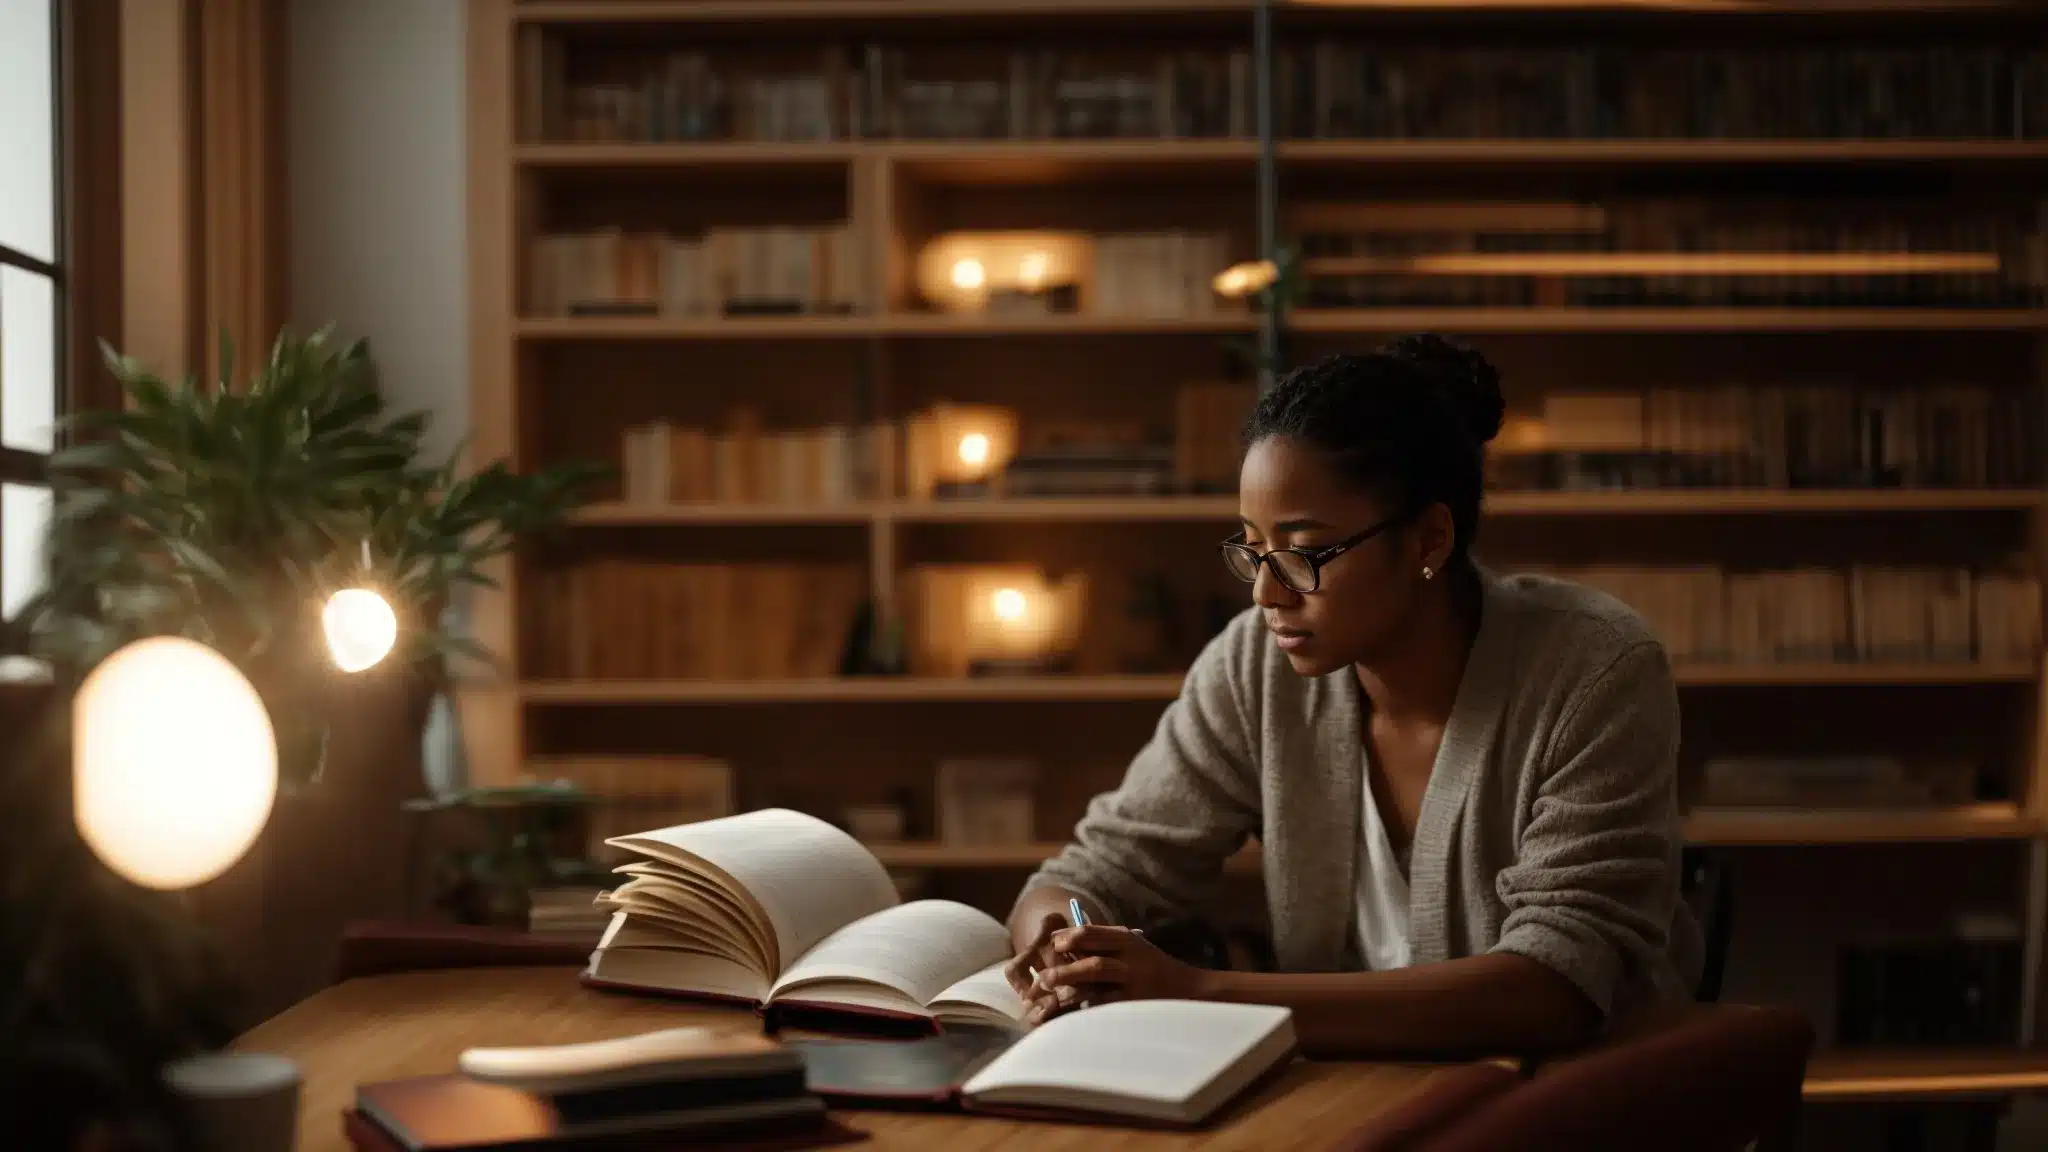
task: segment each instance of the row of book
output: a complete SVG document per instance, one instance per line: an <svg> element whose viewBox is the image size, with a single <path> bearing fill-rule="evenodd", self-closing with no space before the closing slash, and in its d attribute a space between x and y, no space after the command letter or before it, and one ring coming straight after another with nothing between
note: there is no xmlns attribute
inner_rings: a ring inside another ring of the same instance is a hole
<svg viewBox="0 0 2048 1152"><path fill-rule="evenodd" d="M691 237L608 228L536 236L531 244L527 304L530 315L665 315L680 316L842 314L871 310L873 280L860 233L845 224L822 227L719 227Z"/></svg>
<svg viewBox="0 0 2048 1152"><path fill-rule="evenodd" d="M580 679L681 679L732 680L816 678L840 673L854 624L868 597L868 576L864 565L823 563L674 563L632 557L602 556L569 566L539 571L531 600L529 658L548 675Z"/></svg>
<svg viewBox="0 0 2048 1152"><path fill-rule="evenodd" d="M1079 421L1048 422L1015 455L991 445L985 484L964 479L956 424L986 438L987 429L947 417L950 405L912 413L907 419L798 428L767 428L758 409L736 405L715 428L658 421L630 425L621 435L621 499L638 507L683 504L839 504L863 501L973 496L1140 495L1219 493L1235 491L1238 466L1238 431L1256 396L1254 385L1200 381L1176 389L1173 427L1167 431L1090 425Z"/></svg>
<svg viewBox="0 0 2048 1152"><path fill-rule="evenodd" d="M1211 286L1216 276L1228 266L1228 238L1221 233L1167 232L1098 235L1091 245L1093 260L1092 276L1081 298L1082 311L1101 316L1164 318L1207 315L1243 307L1241 302L1222 299Z"/></svg>
<svg viewBox="0 0 2048 1152"><path fill-rule="evenodd" d="M2042 610L2038 578L2012 571L1873 566L1736 572L1719 566L1593 567L1553 572L1606 591L1643 614L1677 663L2000 663L2033 659L2041 650ZM541 574L534 597L533 659L546 675L586 679L775 679L831 676L859 666L863 655L851 652L855 622L867 601L867 574L859 565L674 563L605 556ZM961 675L1002 669L1055 673L1068 665L1087 613L1088 578L1076 572L1050 584L1019 566L926 564L907 570L898 612L905 623L905 666L921 675Z"/></svg>
<svg viewBox="0 0 2048 1152"><path fill-rule="evenodd" d="M2041 651L2042 607L2038 580L2029 574L1965 569L1857 566L1846 569L1805 568L1780 571L1733 571L1720 567L1639 567L1601 566L1551 572L1615 595L1646 618L1675 662L1700 663L1994 663L2032 659Z"/></svg>
<svg viewBox="0 0 2048 1152"><path fill-rule="evenodd" d="M1800 488L1972 488L2032 486L2040 478L2038 404L2027 391L1954 383L1915 388L1873 388L1842 384L1767 385L1729 384L1595 393L1546 394L1538 413L1510 415L1488 459L1490 487L1503 490L1569 490L1693 487Z"/></svg>
<svg viewBox="0 0 2048 1152"><path fill-rule="evenodd" d="M1273 85L1274 129L1285 137L1404 139L1455 138L2041 138L2048 135L2048 52L2029 46L1942 44L1676 48L1582 41L1547 45L1497 42L1467 46L1325 37L1283 40L1276 51ZM832 43L770 55L740 47L713 55L695 48L566 53L561 41L529 26L520 43L521 123L527 140L625 141L888 139L1243 138L1254 135L1255 75L1249 50L1233 45L1108 52L1036 43L957 41Z"/></svg>
<svg viewBox="0 0 2048 1152"><path fill-rule="evenodd" d="M1276 68L1275 115L1282 136L1337 138L1701 139L2040 138L2048 135L2048 52L2032 46L1925 44L1886 47L1851 44L1671 48L1634 43L1452 47L1328 38L1282 46Z"/></svg>

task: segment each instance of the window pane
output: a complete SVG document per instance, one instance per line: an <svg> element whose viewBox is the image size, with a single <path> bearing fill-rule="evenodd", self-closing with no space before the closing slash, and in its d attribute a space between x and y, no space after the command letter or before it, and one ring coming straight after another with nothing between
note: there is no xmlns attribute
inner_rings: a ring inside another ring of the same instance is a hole
<svg viewBox="0 0 2048 1152"><path fill-rule="evenodd" d="M52 495L48 489L29 486L0 484L0 617L11 619L30 596L40 590L44 581L43 540L52 511Z"/></svg>
<svg viewBox="0 0 2048 1152"><path fill-rule="evenodd" d="M55 262L54 225L54 116L52 64L54 53L51 0L0 0L0 243L47 262Z"/></svg>
<svg viewBox="0 0 2048 1152"><path fill-rule="evenodd" d="M56 345L54 286L50 280L31 271L0 265L0 444L17 449L46 453L52 450L57 396L55 349Z"/></svg>

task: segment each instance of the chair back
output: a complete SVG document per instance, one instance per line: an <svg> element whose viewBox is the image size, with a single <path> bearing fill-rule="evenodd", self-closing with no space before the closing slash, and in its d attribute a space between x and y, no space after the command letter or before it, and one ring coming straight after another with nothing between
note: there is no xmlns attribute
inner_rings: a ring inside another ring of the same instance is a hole
<svg viewBox="0 0 2048 1152"><path fill-rule="evenodd" d="M1519 1152L1636 1152L1647 1147L1672 1152L1789 1152L1796 1138L1805 1070L1815 1039L1813 1027L1799 1014L1776 1008L1732 1006L1695 1012L1675 1026L1551 1065L1423 1146L1429 1152L1474 1152L1511 1147Z"/></svg>
<svg viewBox="0 0 2048 1152"><path fill-rule="evenodd" d="M1703 936L1703 967L1695 992L1696 1002L1717 1003L1720 997L1732 929L1732 882L1725 864L1707 849L1689 846L1683 850L1681 861L1682 878L1681 895L1699 921Z"/></svg>

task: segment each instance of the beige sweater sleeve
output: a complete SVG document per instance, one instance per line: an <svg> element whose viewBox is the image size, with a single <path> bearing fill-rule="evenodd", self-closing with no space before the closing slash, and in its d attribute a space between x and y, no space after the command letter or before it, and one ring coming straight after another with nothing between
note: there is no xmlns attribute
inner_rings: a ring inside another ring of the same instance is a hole
<svg viewBox="0 0 2048 1152"><path fill-rule="evenodd" d="M1682 827L1678 810L1676 764L1680 728L1675 682L1664 650L1653 642L1629 647L1590 680L1558 723L1513 866L1498 873L1497 889L1508 910L1495 950L1527 956L1567 977L1605 1016L1615 1010L1617 993L1645 971L1660 971L1679 888Z"/></svg>
<svg viewBox="0 0 2048 1152"><path fill-rule="evenodd" d="M1049 883L1090 896L1122 923L1145 927L1199 907L1212 891L1226 861L1258 827L1260 808L1254 730L1244 702L1250 693L1246 676L1242 619L1212 640L1195 662L1176 701L1166 709L1150 740L1134 758L1119 789L1095 797L1077 826L1073 842L1026 881L1025 890Z"/></svg>

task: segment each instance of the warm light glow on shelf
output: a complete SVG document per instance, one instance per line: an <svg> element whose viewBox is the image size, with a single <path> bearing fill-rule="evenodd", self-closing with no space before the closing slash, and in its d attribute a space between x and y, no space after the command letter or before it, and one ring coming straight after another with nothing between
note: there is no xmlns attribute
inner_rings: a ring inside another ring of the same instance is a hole
<svg viewBox="0 0 2048 1152"><path fill-rule="evenodd" d="M961 437L958 446L957 453L962 464L978 469L986 467L991 451L990 439L987 434L980 432L971 432Z"/></svg>
<svg viewBox="0 0 2048 1152"><path fill-rule="evenodd" d="M1212 289L1220 296L1230 299L1240 299L1254 294L1272 285L1278 279L1278 268L1272 261L1261 260L1237 264L1217 274L1212 281Z"/></svg>
<svg viewBox="0 0 2048 1152"><path fill-rule="evenodd" d="M965 292L977 292L986 286L987 279L986 270L980 261L972 258L964 258L955 262L952 267L950 277L953 286Z"/></svg>
<svg viewBox="0 0 2048 1152"><path fill-rule="evenodd" d="M1026 614L1028 605L1026 598L1022 592L1014 588L1004 587L995 592L992 599L992 607L997 618L1007 622L1021 621Z"/></svg>
<svg viewBox="0 0 2048 1152"><path fill-rule="evenodd" d="M931 476L939 482L959 484L976 484L1000 476L1015 454L1018 436L1016 412L999 405L940 403L912 420L911 452L927 454Z"/></svg>
<svg viewBox="0 0 2048 1152"><path fill-rule="evenodd" d="M1092 238L1082 234L1021 230L1017 231L947 233L935 237L919 251L915 268L918 293L928 305L945 312L962 313L987 311L1000 298L1029 310L1047 305L1038 295L1061 287L1079 288L1085 270L1092 264Z"/></svg>

